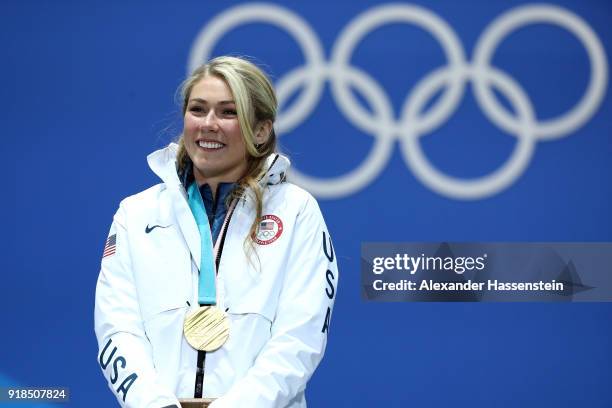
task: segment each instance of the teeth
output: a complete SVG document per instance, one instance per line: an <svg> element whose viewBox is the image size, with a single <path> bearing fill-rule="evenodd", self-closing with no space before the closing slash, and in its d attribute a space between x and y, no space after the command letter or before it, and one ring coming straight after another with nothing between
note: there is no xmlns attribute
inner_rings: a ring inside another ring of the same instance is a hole
<svg viewBox="0 0 612 408"><path fill-rule="evenodd" d="M199 146L205 148L210 148L215 149L220 148L224 146L223 144L217 142L205 141L199 141Z"/></svg>

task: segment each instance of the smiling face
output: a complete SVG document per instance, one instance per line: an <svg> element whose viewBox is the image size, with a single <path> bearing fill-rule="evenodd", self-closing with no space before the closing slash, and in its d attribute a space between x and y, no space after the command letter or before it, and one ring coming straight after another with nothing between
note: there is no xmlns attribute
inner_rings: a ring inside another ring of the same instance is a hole
<svg viewBox="0 0 612 408"><path fill-rule="evenodd" d="M234 182L239 180L245 173L247 166L247 152L240 128L234 99L230 89L224 80L216 76L207 75L194 85L189 96L184 117L184 127L183 132L184 144L188 155L193 163L193 171L197 184L209 183L214 192L219 182Z"/></svg>

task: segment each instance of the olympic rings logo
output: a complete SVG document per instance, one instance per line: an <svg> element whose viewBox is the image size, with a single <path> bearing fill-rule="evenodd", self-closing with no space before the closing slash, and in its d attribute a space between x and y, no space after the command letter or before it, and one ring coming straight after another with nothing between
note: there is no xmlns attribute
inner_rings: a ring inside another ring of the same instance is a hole
<svg viewBox="0 0 612 408"><path fill-rule="evenodd" d="M321 43L313 30L300 16L281 6L264 3L254 3L234 7L218 15L205 26L197 37L191 50L188 66L190 72L209 58L215 45L224 34L242 24L256 22L269 23L287 31L300 46L306 62L280 78L276 85L280 105L301 86L306 88L287 110L279 114L275 128L280 136L298 127L314 109L320 98L326 81L330 82L333 97L340 110L354 126L375 138L375 143L365 159L358 167L343 175L327 179L311 177L293 168L291 176L293 181L320 197L338 198L350 195L364 188L380 174L392 153L395 139L399 140L402 154L408 166L419 180L433 191L453 199L479 199L496 194L511 185L525 170L533 154L537 141L558 139L567 136L587 122L597 110L605 94L608 76L606 55L600 40L587 23L574 13L558 6L537 4L520 6L505 12L490 23L478 39L471 62L467 60L458 36L443 19L426 8L409 4L391 4L374 7L360 14L343 29L332 49L330 62L326 63ZM530 98L518 83L510 75L490 65L496 48L506 36L520 27L536 23L556 24L576 36L588 53L591 75L586 91L578 102L563 115L543 121L537 121ZM478 178L462 179L444 174L431 164L420 147L419 139L441 126L458 108L468 82L472 83L476 100L486 117L499 128L517 137L518 141L509 159L492 173ZM370 32L383 25L393 23L413 24L430 33L440 43L448 63L426 75L408 94L402 106L400 117L396 122L389 98L378 83L366 72L350 65L351 56L358 42ZM362 107L351 92L352 86L365 97L373 110L372 114ZM494 95L494 87L509 100L516 114L507 111ZM441 89L445 89L437 102L423 114L427 102Z"/></svg>
<svg viewBox="0 0 612 408"><path fill-rule="evenodd" d="M258 238L262 237L267 239L268 238L275 235L275 232L273 231L261 231L257 233L258 237Z"/></svg>

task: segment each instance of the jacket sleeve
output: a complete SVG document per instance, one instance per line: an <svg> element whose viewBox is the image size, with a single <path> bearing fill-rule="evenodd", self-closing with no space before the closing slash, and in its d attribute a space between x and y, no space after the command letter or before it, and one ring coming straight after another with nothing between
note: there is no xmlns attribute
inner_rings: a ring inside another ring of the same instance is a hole
<svg viewBox="0 0 612 408"><path fill-rule="evenodd" d="M257 408L285 407L295 398L300 396L322 357L325 349L338 278L337 264L330 237L316 201L310 196L297 218L282 289L275 318L272 324L270 338L245 376L231 387L226 394L212 403L209 408L232 408L246 406Z"/></svg>
<svg viewBox="0 0 612 408"><path fill-rule="evenodd" d="M145 334L139 307L137 290L134 283L125 219L125 208L121 205L114 218L105 247L96 288L95 303L95 331L99 347L98 362L109 385L122 407L145 408L180 407L178 400L168 388L159 383L152 359L151 346Z"/></svg>

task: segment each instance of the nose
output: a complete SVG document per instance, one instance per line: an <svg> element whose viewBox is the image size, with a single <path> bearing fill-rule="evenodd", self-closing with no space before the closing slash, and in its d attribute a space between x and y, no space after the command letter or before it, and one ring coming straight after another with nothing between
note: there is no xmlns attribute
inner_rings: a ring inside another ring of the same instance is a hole
<svg viewBox="0 0 612 408"><path fill-rule="evenodd" d="M210 109L207 113L202 119L201 123L201 127L202 131L208 131L215 132L218 130L219 126L218 122L218 118L215 113L214 109Z"/></svg>

